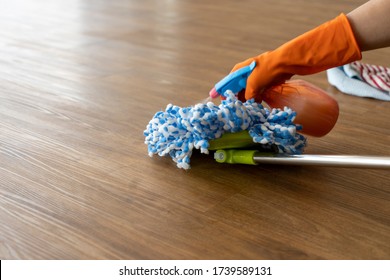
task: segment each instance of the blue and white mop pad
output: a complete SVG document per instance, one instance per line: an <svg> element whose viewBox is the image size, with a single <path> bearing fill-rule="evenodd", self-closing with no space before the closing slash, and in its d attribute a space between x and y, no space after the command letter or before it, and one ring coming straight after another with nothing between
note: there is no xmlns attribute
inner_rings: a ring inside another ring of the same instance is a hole
<svg viewBox="0 0 390 280"><path fill-rule="evenodd" d="M274 145L278 148L279 153L296 154L301 154L306 144L306 138L297 132L302 128L292 122L297 114L289 108L269 110L253 100L249 100L243 103L230 91L226 91L224 95L226 99L218 106L211 102L197 104L193 106L183 108L170 104L162 111L157 112L147 126L144 132L145 142L148 146L149 157L155 154L162 156L170 156L176 164L178 168L189 169L191 156L194 148L199 149L201 153L208 154L209 141L220 137L225 133L232 133L247 130L255 143Z"/></svg>
<svg viewBox="0 0 390 280"><path fill-rule="evenodd" d="M329 83L334 86L339 90L344 93L356 96L373 98L386 101L390 101L390 92L389 88L390 84L390 68L366 64L359 62L353 62L353 63L327 70L327 75Z"/></svg>

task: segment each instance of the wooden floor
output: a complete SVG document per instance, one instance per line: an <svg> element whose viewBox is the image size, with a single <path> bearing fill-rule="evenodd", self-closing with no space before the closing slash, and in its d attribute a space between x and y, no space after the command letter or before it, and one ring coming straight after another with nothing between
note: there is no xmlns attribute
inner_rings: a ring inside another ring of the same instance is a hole
<svg viewBox="0 0 390 280"><path fill-rule="evenodd" d="M188 171L178 170L169 158L148 157L143 132L152 115L170 103L182 106L196 104L206 97L211 86L230 71L234 64L249 57L274 48L342 12L347 12L366 1L214 0L81 1L9 0L1 3L0 19L0 259L390 259L390 171L311 167L232 166L214 163L212 156L196 154L192 157L192 169ZM324 72L304 78L329 92L339 103L341 111L338 123L332 132L323 138L310 138L306 154L390 155L390 103L345 95L330 86ZM364 53L364 62L390 66L390 48Z"/></svg>

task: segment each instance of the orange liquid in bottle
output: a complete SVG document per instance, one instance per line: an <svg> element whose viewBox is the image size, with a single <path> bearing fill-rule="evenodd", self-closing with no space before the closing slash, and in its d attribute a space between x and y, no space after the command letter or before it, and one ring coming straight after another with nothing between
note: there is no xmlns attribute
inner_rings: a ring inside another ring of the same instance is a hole
<svg viewBox="0 0 390 280"><path fill-rule="evenodd" d="M285 83L270 88L262 94L263 100L272 108L283 108L285 105L298 113L294 121L294 123L302 125L303 129L300 131L303 133L312 136L320 137L325 135L332 130L337 121L339 113L339 107L337 101L330 96L323 90L303 80L290 80Z"/></svg>

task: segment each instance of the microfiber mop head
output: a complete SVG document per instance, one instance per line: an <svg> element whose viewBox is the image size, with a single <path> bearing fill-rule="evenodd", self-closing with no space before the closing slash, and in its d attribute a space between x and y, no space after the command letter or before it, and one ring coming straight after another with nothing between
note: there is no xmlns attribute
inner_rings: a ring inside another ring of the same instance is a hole
<svg viewBox="0 0 390 280"><path fill-rule="evenodd" d="M289 108L269 110L253 100L249 100L244 103L239 100L231 91L225 91L225 98L218 107L212 101L205 104L201 103L194 106L183 108L169 104L164 111L157 112L144 131L145 138L145 142L148 146L148 150L150 157L157 153L160 157L168 155L177 163L177 167L186 169L190 169L190 159L193 149L199 149L201 153L208 154L209 141L220 137L225 133L233 133L245 130L248 130L255 143L274 145L278 148L279 153L297 154L301 154L306 144L306 137L296 132L301 128L293 123L296 113Z"/></svg>

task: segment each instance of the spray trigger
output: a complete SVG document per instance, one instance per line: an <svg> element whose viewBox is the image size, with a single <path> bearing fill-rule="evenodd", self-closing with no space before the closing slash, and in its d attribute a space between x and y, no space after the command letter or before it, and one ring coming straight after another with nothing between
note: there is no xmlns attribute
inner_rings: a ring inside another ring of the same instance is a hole
<svg viewBox="0 0 390 280"><path fill-rule="evenodd" d="M217 95L222 95L226 92L224 91L230 90L236 94L246 87L247 79L252 72L253 70L256 66L256 61L254 61L249 65L241 68L231 73L218 82L213 89L209 92L210 97L215 98L219 96Z"/></svg>

